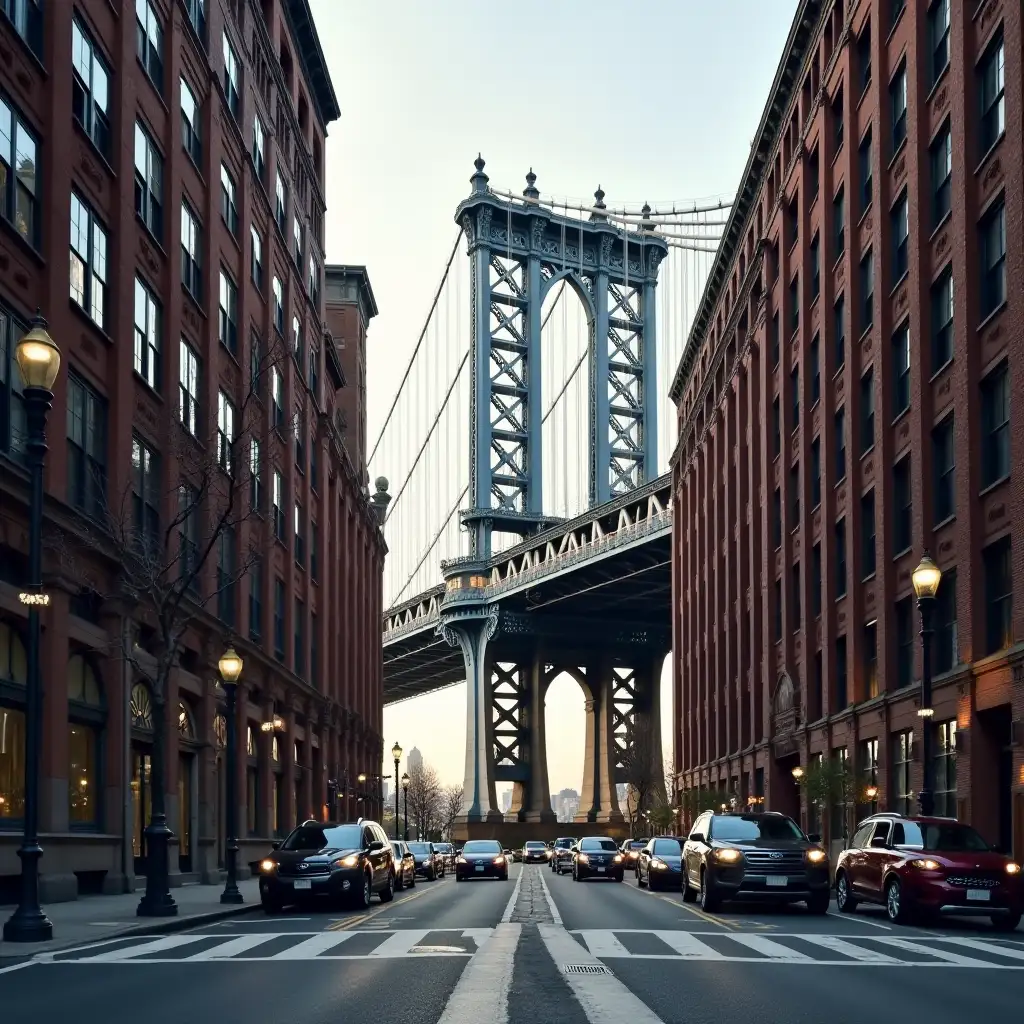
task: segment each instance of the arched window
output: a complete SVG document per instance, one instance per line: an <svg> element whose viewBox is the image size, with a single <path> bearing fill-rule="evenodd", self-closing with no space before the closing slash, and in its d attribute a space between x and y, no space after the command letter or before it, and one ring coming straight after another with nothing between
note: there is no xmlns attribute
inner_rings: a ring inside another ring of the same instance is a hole
<svg viewBox="0 0 1024 1024"><path fill-rule="evenodd" d="M69 659L67 671L68 723L68 796L69 824L72 829L98 828L100 824L100 808L99 751L102 731L106 717L100 680L93 667L82 654L73 654Z"/></svg>
<svg viewBox="0 0 1024 1024"><path fill-rule="evenodd" d="M24 818L25 782L25 751L26 729L24 709L24 695L27 682L27 660L25 646L19 633L8 623L0 621L0 821L8 828Z"/></svg>
<svg viewBox="0 0 1024 1024"><path fill-rule="evenodd" d="M132 726L143 730L152 731L153 727L151 690L145 682L139 682L133 685L131 693L131 712Z"/></svg>
<svg viewBox="0 0 1024 1024"><path fill-rule="evenodd" d="M280 762L280 747L278 738L275 736L272 742L272 760L275 762Z"/></svg>
<svg viewBox="0 0 1024 1024"><path fill-rule="evenodd" d="M226 747L227 737L227 720L225 715L219 713L215 715L213 726L214 744L218 749L222 749Z"/></svg>
<svg viewBox="0 0 1024 1024"><path fill-rule="evenodd" d="M179 734L182 738L189 740L196 740L196 735L194 719L191 711L185 702L179 700L178 728Z"/></svg>

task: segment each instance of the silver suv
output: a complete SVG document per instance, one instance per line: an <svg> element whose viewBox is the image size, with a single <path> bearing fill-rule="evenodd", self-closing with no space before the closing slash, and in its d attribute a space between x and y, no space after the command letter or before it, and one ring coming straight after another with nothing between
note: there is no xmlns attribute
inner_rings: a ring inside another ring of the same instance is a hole
<svg viewBox="0 0 1024 1024"><path fill-rule="evenodd" d="M551 871L560 874L565 870L572 870L572 850L578 840L572 837L563 837L555 840L552 849L552 855L550 861Z"/></svg>

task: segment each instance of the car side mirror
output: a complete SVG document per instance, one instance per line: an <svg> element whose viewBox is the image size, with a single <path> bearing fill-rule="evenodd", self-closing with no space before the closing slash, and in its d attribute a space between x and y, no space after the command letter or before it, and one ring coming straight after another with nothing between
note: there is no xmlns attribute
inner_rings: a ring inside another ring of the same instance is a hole
<svg viewBox="0 0 1024 1024"><path fill-rule="evenodd" d="M272 842L272 849L277 850L281 847L282 843L279 839L276 841Z"/></svg>
<svg viewBox="0 0 1024 1024"><path fill-rule="evenodd" d="M822 839L821 835L817 833L808 834L808 841L816 844L821 843Z"/></svg>
<svg viewBox="0 0 1024 1024"><path fill-rule="evenodd" d="M705 836L701 833L694 833L689 836L689 841L698 843L702 843L706 842Z"/></svg>
<svg viewBox="0 0 1024 1024"><path fill-rule="evenodd" d="M889 844L885 838L881 837L874 837L870 842L870 847L872 848L887 849Z"/></svg>
<svg viewBox="0 0 1024 1024"><path fill-rule="evenodd" d="M369 845L368 850L371 852L375 852L380 850L384 848L384 842L377 840L373 840Z"/></svg>

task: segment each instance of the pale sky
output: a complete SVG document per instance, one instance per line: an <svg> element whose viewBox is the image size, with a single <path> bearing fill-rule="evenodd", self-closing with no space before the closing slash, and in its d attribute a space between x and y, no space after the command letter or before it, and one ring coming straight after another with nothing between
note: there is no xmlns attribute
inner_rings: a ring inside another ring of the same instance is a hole
<svg viewBox="0 0 1024 1024"><path fill-rule="evenodd" d="M600 183L610 204L695 200L736 191L796 7L794 0L527 0L505 7L466 0L310 0L342 113L329 132L327 154L327 262L367 265L380 313L370 326L368 364L369 431L375 439L420 330L455 234L454 210L468 192L473 159L482 152L493 187L520 191L531 165L542 193L589 197ZM407 751L416 745L446 783L463 781L466 697L464 684L384 710L385 751L397 740ZM578 685L563 677L552 684L547 703L549 781L553 792L582 785L584 699ZM667 660L662 685L665 754L671 754L671 684ZM672 415L665 397L660 415Z"/></svg>

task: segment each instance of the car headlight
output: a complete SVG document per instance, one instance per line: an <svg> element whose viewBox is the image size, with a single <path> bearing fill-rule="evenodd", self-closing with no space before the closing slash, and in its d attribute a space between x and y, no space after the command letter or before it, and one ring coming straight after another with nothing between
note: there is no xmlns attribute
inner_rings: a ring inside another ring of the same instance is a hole
<svg viewBox="0 0 1024 1024"><path fill-rule="evenodd" d="M588 863L590 858L584 853L578 853L578 860L584 863Z"/></svg>
<svg viewBox="0 0 1024 1024"><path fill-rule="evenodd" d="M806 857L809 862L813 864L819 864L823 862L827 859L827 855L823 850L817 849L811 849L806 852Z"/></svg>
<svg viewBox="0 0 1024 1024"><path fill-rule="evenodd" d="M621 854L617 854L614 858L614 863L618 863L622 862L623 858Z"/></svg>
<svg viewBox="0 0 1024 1024"><path fill-rule="evenodd" d="M455 862L459 864L464 864L468 863L464 857L460 855Z"/></svg>
<svg viewBox="0 0 1024 1024"><path fill-rule="evenodd" d="M260 864L260 870L266 873L273 872L278 867L275 861L271 859L264 859Z"/></svg>
<svg viewBox="0 0 1024 1024"><path fill-rule="evenodd" d="M359 861L358 855L353 854L334 861L332 866L348 868L355 867Z"/></svg>
<svg viewBox="0 0 1024 1024"><path fill-rule="evenodd" d="M500 865L505 863L505 858L503 855L499 855L494 859L493 863L496 865Z"/></svg>
<svg viewBox="0 0 1024 1024"><path fill-rule="evenodd" d="M652 858L650 866L655 869L667 869L668 866L666 862L658 858Z"/></svg>
<svg viewBox="0 0 1024 1024"><path fill-rule="evenodd" d="M739 850L731 848L715 849L714 855L716 860L726 863L733 863L741 860L742 854Z"/></svg>
<svg viewBox="0 0 1024 1024"><path fill-rule="evenodd" d="M629 854L629 858L632 859L637 859L639 855L636 851L630 851Z"/></svg>
<svg viewBox="0 0 1024 1024"><path fill-rule="evenodd" d="M923 870L935 871L940 869L939 863L931 859L918 859L910 861L911 866Z"/></svg>
<svg viewBox="0 0 1024 1024"><path fill-rule="evenodd" d="M1006 864L1005 868L1006 874L1016 875L1021 872L1021 865L1011 862Z"/></svg>

